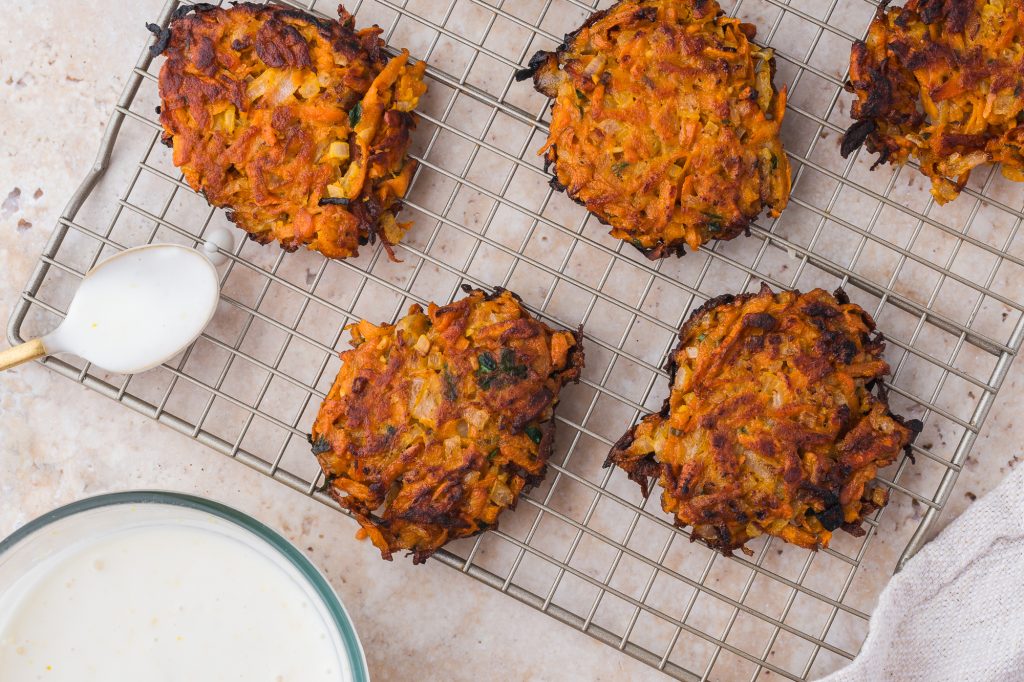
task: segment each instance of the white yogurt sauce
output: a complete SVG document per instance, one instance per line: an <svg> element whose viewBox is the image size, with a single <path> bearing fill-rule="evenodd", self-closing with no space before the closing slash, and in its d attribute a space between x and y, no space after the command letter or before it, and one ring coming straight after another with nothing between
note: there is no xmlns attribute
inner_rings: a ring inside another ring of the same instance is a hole
<svg viewBox="0 0 1024 682"><path fill-rule="evenodd" d="M321 608L282 566L244 543L204 528L167 525L133 528L99 536L41 563L0 598L0 679L4 682L230 682L337 682L351 679L347 663L339 659L337 633L327 627Z"/></svg>
<svg viewBox="0 0 1024 682"><path fill-rule="evenodd" d="M196 337L210 320L218 299L219 285L216 270L202 254L192 249L171 245L159 245L127 251L99 264L82 282L60 327L43 340L48 352L72 352L107 370L128 373L148 369L174 356Z"/></svg>

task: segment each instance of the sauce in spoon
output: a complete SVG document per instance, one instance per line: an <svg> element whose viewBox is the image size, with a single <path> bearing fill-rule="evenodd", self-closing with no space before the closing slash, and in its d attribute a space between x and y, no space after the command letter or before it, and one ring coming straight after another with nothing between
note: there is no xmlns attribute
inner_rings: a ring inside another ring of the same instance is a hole
<svg viewBox="0 0 1024 682"><path fill-rule="evenodd" d="M121 373L134 373L149 369L173 357L196 338L212 317L218 300L219 282L216 269L203 254L193 249L173 244L157 244L126 250L100 263L86 275L72 301L65 319L56 330L43 337L0 353L0 370L45 354L68 352L77 355L106 370Z"/></svg>

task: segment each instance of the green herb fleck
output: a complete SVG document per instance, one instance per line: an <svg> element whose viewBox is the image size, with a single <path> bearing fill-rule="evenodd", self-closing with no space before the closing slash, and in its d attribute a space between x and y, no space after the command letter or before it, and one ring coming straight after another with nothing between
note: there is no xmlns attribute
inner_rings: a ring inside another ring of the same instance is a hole
<svg viewBox="0 0 1024 682"><path fill-rule="evenodd" d="M500 447L496 447L489 452L487 456L488 461L493 461L494 458L500 454Z"/></svg>
<svg viewBox="0 0 1024 682"><path fill-rule="evenodd" d="M696 338L696 342L699 343L703 341L707 336L707 332L701 332Z"/></svg>
<svg viewBox="0 0 1024 682"><path fill-rule="evenodd" d="M312 453L315 455L319 455L332 449L328 440L324 437L320 435L312 444Z"/></svg>
<svg viewBox="0 0 1024 682"><path fill-rule="evenodd" d="M525 378L528 370L526 366L521 364L517 364L515 352L510 348L506 348L502 351L501 358L501 368L503 372L515 378L520 379Z"/></svg>
<svg viewBox="0 0 1024 682"><path fill-rule="evenodd" d="M588 101L585 93L577 88L575 92L577 99L576 107L581 117L585 117L585 113L583 103L586 103Z"/></svg>
<svg viewBox="0 0 1024 682"><path fill-rule="evenodd" d="M492 355L486 351L478 355L479 370L478 371L482 373L488 373L493 371L498 367Z"/></svg>
<svg viewBox="0 0 1024 682"><path fill-rule="evenodd" d="M349 118L350 126L354 128L358 124L361 119L362 113L362 104L360 100L349 112Z"/></svg>
<svg viewBox="0 0 1024 682"><path fill-rule="evenodd" d="M536 444L540 444L543 437L543 432L537 427L532 425L525 428L525 432L530 439Z"/></svg>
<svg viewBox="0 0 1024 682"><path fill-rule="evenodd" d="M515 352L510 348L503 348L500 358L501 368L504 371L508 371L515 363Z"/></svg>
<svg viewBox="0 0 1024 682"><path fill-rule="evenodd" d="M715 234L721 231L723 227L723 217L717 213L711 212L705 212L701 212L707 219L707 223L706 223L708 230L711 234Z"/></svg>
<svg viewBox="0 0 1024 682"><path fill-rule="evenodd" d="M673 436L678 437L682 436L683 435L683 431L679 429L674 427L670 427L670 431Z"/></svg>
<svg viewBox="0 0 1024 682"><path fill-rule="evenodd" d="M773 170L777 169L778 165L778 158L776 154L772 153L771 156L771 167Z"/></svg>
<svg viewBox="0 0 1024 682"><path fill-rule="evenodd" d="M622 178L622 172L629 166L629 162L621 161L612 165L611 169L614 174L618 177Z"/></svg>
<svg viewBox="0 0 1024 682"><path fill-rule="evenodd" d="M386 426L386 431L387 435L389 438L394 436L397 432L397 430L394 426L390 424Z"/></svg>
<svg viewBox="0 0 1024 682"><path fill-rule="evenodd" d="M477 370L477 382L480 387L486 389L490 387L494 381L502 377L507 377L514 380L522 380L528 375L528 366L521 364L517 364L515 352L512 348L506 348L501 351L500 359L497 363L489 352L478 355L479 366Z"/></svg>
<svg viewBox="0 0 1024 682"><path fill-rule="evenodd" d="M450 401L454 401L458 399L457 380L453 374L450 371L447 365L445 364L442 375L444 382L444 391L446 399Z"/></svg>
<svg viewBox="0 0 1024 682"><path fill-rule="evenodd" d="M495 372L498 366L492 355L488 352L483 352L478 355L477 382L479 387L485 389L489 388L496 376Z"/></svg>

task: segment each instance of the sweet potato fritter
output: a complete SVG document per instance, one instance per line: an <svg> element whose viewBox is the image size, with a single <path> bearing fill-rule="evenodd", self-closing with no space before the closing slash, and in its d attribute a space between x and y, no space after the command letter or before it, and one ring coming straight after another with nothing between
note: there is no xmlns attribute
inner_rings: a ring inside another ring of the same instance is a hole
<svg viewBox="0 0 1024 682"><path fill-rule="evenodd" d="M660 413L649 415L627 432L613 448L604 466L616 463L641 485L645 498L655 477L663 488L662 509L674 515L676 526L693 526L692 536L727 554L759 535L766 533L809 549L826 547L836 527L860 536L862 518L888 501L886 489L869 485L879 469L891 464L921 428L920 423L891 414L880 380L890 369L881 357L884 345L870 316L838 290L835 296L818 289L805 294L789 291L775 294L765 285L758 294L718 297L696 311L680 331L680 343L669 364L671 392Z"/></svg>
<svg viewBox="0 0 1024 682"><path fill-rule="evenodd" d="M469 536L497 526L499 513L515 506L521 492L543 480L554 437L553 413L562 385L578 381L584 360L580 333L553 330L529 315L514 294L500 289L491 294L465 288L469 296L445 306L430 305L426 313L417 304L395 325L374 325L365 321L349 326L354 348L341 354L342 366L312 428L311 443L326 476L329 491L343 507L351 511L386 560L399 550L409 550L418 564L450 540Z"/></svg>
<svg viewBox="0 0 1024 682"><path fill-rule="evenodd" d="M173 147L173 162L183 170L186 181L214 206L228 208L228 217L260 244L276 240L289 252L304 244L334 259L357 255L358 246L379 237L389 252L410 226L395 220L416 165L407 155L411 129L416 125L413 110L425 89L422 79L425 63L409 65L407 50L389 60L377 26L356 31L353 17L340 6L338 21L322 20L298 10L241 2L228 10L204 4L181 7L165 31L149 26L161 36L153 49L167 55L159 76L163 141Z"/></svg>
<svg viewBox="0 0 1024 682"><path fill-rule="evenodd" d="M880 154L873 168L884 162L905 163L911 156L919 162L922 173L932 179L931 193L940 205L956 198L967 182L972 169L984 163L1001 163L1004 177L1024 182L1024 0L909 0L904 7L886 8L887 2L882 2L864 40L853 43L848 90L857 95L851 111L854 122L842 142L842 153L846 157L866 141L869 152Z"/></svg>
<svg viewBox="0 0 1024 682"><path fill-rule="evenodd" d="M554 167L553 183L611 227L611 235L629 242L653 259L682 253L686 245L695 250L712 239L728 240L744 232L766 206L774 217L787 205L790 189L790 167L779 137L787 94L773 89L774 53L753 43L756 27L725 16L715 0L623 0L607 10L596 12L554 52L538 52L517 78L533 77L537 90L553 99L550 133L542 152Z"/></svg>

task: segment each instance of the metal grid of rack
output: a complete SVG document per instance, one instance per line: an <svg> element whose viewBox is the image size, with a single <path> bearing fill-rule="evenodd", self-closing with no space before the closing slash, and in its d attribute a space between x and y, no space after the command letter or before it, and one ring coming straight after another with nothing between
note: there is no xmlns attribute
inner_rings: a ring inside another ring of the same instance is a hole
<svg viewBox="0 0 1024 682"><path fill-rule="evenodd" d="M777 49L777 84L788 84L790 97L783 135L795 172L790 208L776 221L758 223L751 235L672 260L651 262L612 238L584 211L550 189L537 150L546 135L547 102L512 75L536 49L549 49L600 4L585 0L351 0L359 25L382 25L386 39L431 64L413 151L421 162L402 218L416 221L394 264L376 248L344 263L239 241L222 273L222 301L216 319L191 349L155 371L128 377L110 375L75 359L47 358L45 365L325 503L305 433L336 370L344 325L357 319L394 320L413 302L451 300L462 284L511 287L543 319L568 328L585 325L589 355L582 383L562 394L556 448L546 481L503 518L500 530L454 543L436 559L680 679L807 679L838 667L857 654L878 589L860 575L895 569L919 548L946 501L1024 335L1020 285L1024 256L1021 192L992 169L980 169L960 199L938 210L914 168L868 170L870 158L841 159L837 142L848 121L843 87L850 42L863 34L877 4L864 0L724 0L725 10L758 25L759 40ZM873 314L887 338L891 397L896 411L925 420L926 429L914 448L915 464L905 457L880 477L891 490L891 504L868 520L865 537L837 536L829 549L815 553L762 538L750 557L716 555L671 526L655 498L646 502L619 471L600 468L609 447L640 415L660 405L666 390L662 363L687 312L714 295L756 288L762 280L778 287L841 287ZM158 142L156 66L145 52L136 64L111 120L96 165L71 200L10 322L12 342L49 327L62 316L77 282L102 256L154 240L197 245L214 226L228 223L187 186ZM291 4L327 15L334 8L315 2ZM177 3L171 0L156 22L164 24Z"/></svg>

